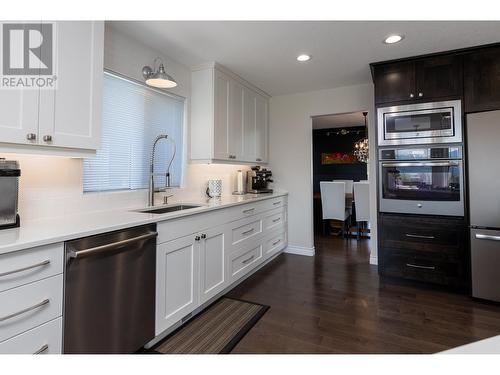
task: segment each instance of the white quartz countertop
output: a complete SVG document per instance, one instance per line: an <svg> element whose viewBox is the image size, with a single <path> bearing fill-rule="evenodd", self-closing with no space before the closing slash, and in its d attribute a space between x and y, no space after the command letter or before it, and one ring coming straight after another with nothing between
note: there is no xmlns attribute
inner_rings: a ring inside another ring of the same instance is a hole
<svg viewBox="0 0 500 375"><path fill-rule="evenodd" d="M268 194L248 194L240 196L230 196L214 199L185 200L178 202L172 202L169 206L182 203L201 205L201 207L162 214L155 214L134 211L145 207L93 212L47 219L23 221L21 217L21 226L17 228L0 230L0 254L53 243L60 242L140 225L170 220L229 207L287 195L285 191ZM162 206L154 206L158 208Z"/></svg>
<svg viewBox="0 0 500 375"><path fill-rule="evenodd" d="M500 354L500 335L492 337L457 347L452 349L441 352L440 354Z"/></svg>

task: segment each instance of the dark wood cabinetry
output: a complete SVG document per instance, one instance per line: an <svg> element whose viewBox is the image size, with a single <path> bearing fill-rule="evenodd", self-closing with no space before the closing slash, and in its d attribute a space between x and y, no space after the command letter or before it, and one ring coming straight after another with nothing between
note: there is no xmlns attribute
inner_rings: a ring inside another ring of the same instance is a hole
<svg viewBox="0 0 500 375"><path fill-rule="evenodd" d="M500 109L500 47L491 47L469 53L464 56L464 80L465 112L474 112Z"/></svg>
<svg viewBox="0 0 500 375"><path fill-rule="evenodd" d="M374 68L375 98L376 103L382 103L403 101L412 99L411 95L414 96L415 80L415 65L413 61L409 62L401 62L381 65Z"/></svg>
<svg viewBox="0 0 500 375"><path fill-rule="evenodd" d="M461 96L463 91L462 56L439 56L415 61L416 81L416 93L419 98L430 99L448 97Z"/></svg>
<svg viewBox="0 0 500 375"><path fill-rule="evenodd" d="M431 283L462 289L467 288L469 283L469 260L467 241L467 228L465 219L450 217L428 217L424 216L381 214L379 218L379 247L378 251L379 263L379 271L381 275Z"/></svg>
<svg viewBox="0 0 500 375"><path fill-rule="evenodd" d="M377 104L394 102L410 101L424 101L448 97L460 96L462 92L462 58L459 54L449 56L440 56L397 62L376 64L372 65L375 85L375 101Z"/></svg>

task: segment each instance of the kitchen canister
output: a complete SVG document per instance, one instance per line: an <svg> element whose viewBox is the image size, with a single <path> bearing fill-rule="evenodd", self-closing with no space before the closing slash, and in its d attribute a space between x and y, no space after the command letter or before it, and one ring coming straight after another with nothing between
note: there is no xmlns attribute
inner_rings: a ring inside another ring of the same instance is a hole
<svg viewBox="0 0 500 375"><path fill-rule="evenodd" d="M246 194L245 187L244 174L242 170L238 170L236 176L236 181L235 186L236 184L236 190L232 193L235 195L242 195Z"/></svg>
<svg viewBox="0 0 500 375"><path fill-rule="evenodd" d="M210 198L219 197L221 197L222 193L222 180L218 179L213 179L215 180L208 180L207 186L206 193Z"/></svg>

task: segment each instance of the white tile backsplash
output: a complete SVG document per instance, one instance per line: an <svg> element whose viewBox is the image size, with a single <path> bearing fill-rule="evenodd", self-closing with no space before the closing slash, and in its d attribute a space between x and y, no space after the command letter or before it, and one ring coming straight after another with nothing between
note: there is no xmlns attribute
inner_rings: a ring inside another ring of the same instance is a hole
<svg viewBox="0 0 500 375"><path fill-rule="evenodd" d="M51 156L7 154L0 156L10 160L18 160L21 168L19 204L19 213L22 220L27 220L61 216L79 213L124 208L133 208L146 206L148 201L147 190L106 192L98 193L83 193L82 176L83 170L82 159ZM248 170L249 166L242 166L215 164L187 164L183 188L171 189L168 193L173 195L172 202L199 198L204 196L208 179L221 179L223 183L223 195L230 195L234 189L234 179L238 169ZM157 195L157 202L161 202L161 196Z"/></svg>

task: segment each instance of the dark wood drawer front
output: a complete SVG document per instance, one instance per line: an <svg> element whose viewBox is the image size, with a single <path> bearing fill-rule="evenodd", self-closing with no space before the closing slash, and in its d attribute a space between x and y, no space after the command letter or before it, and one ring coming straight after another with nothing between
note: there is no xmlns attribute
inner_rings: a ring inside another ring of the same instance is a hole
<svg viewBox="0 0 500 375"><path fill-rule="evenodd" d="M382 217L380 221L380 246L385 247L403 249L415 251L431 252L451 254L458 254L465 244L466 236L466 228L465 223L462 219L458 220L453 218L449 219L440 219L420 217L406 217L402 216L390 217Z"/></svg>
<svg viewBox="0 0 500 375"><path fill-rule="evenodd" d="M461 263L423 257L418 254L401 254L396 253L392 254L389 249L389 253L385 257L381 269L381 273L385 276L405 278L405 279L433 283L442 285L459 287L463 285L465 280L463 268Z"/></svg>
<svg viewBox="0 0 500 375"><path fill-rule="evenodd" d="M406 215L379 215L379 271L381 275L401 278L459 288L466 287L468 283L468 272L467 229L464 219L452 217L448 218L430 217Z"/></svg>

